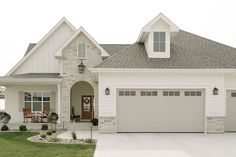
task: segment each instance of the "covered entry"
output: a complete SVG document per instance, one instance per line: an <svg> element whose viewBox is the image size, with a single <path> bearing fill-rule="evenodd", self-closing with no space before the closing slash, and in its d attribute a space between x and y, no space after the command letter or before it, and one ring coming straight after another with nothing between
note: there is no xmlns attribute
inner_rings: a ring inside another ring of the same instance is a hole
<svg viewBox="0 0 236 157"><path fill-rule="evenodd" d="M204 105L205 100L204 96L205 94L204 90L194 89L185 89L187 90L179 89L155 89L157 90L149 89L121 89L117 91L117 127L118 132L204 132L205 116L205 112Z"/></svg>
<svg viewBox="0 0 236 157"><path fill-rule="evenodd" d="M83 81L79 81L72 86L71 91L71 119L72 121L89 120L93 118L94 114L94 91L92 86L87 82Z"/></svg>

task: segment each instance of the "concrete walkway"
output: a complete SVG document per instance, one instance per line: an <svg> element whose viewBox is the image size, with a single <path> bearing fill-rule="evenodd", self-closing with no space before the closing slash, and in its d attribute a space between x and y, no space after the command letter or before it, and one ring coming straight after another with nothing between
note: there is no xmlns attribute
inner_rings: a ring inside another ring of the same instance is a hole
<svg viewBox="0 0 236 157"><path fill-rule="evenodd" d="M95 153L93 157L236 157L236 133L216 134L207 134L177 133L122 133L118 134L99 134Z"/></svg>

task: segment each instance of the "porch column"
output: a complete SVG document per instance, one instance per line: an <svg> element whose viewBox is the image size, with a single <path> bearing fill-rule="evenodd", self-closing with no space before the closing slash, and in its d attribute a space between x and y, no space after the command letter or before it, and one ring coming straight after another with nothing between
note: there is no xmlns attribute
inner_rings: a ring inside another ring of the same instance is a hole
<svg viewBox="0 0 236 157"><path fill-rule="evenodd" d="M57 84L57 94L58 92L57 96L57 100L58 104L57 102L58 105L57 108L58 106L57 110L59 117L58 122L60 125L61 121L61 84Z"/></svg>

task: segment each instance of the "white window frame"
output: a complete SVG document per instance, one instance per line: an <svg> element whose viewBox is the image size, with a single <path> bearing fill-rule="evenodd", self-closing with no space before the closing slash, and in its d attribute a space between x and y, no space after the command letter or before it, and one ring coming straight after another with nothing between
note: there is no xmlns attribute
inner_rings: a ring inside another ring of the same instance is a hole
<svg viewBox="0 0 236 157"><path fill-rule="evenodd" d="M26 91L22 92L24 93L24 109L25 107L25 102L30 102L31 104L31 112L37 113L35 112L41 112L39 113L43 112L44 102L49 102L49 106L51 106L51 92L49 91ZM33 111L33 102L41 102L41 111ZM33 101L33 93L41 93L41 101ZM44 101L43 98L43 93L49 93L50 101ZM31 93L31 101L25 101L25 93Z"/></svg>
<svg viewBox="0 0 236 157"><path fill-rule="evenodd" d="M152 46L153 49L153 52L156 53L165 53L166 51L166 35L166 31L154 31L152 32L153 34L152 40L153 44L153 48ZM165 44L164 48L165 50L163 51L155 51L154 48L155 43L159 44L159 50L160 48L160 43L161 43L163 42L159 40L155 42L154 38L154 34L156 33L164 33L165 35L165 39L164 44Z"/></svg>
<svg viewBox="0 0 236 157"><path fill-rule="evenodd" d="M77 58L80 59L86 59L87 57L87 43L82 42L78 42L80 43L77 43ZM84 44L85 46L85 57L80 57L79 54L79 44Z"/></svg>

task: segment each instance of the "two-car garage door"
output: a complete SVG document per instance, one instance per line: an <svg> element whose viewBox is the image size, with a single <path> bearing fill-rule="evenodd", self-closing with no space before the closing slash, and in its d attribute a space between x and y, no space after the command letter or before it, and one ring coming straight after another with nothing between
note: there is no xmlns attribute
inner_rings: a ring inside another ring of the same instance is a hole
<svg viewBox="0 0 236 157"><path fill-rule="evenodd" d="M172 90L164 89L121 89L117 91L117 128L118 132L204 132L205 124L204 126L205 108L204 110L205 95L204 90L194 89L176 89Z"/></svg>

